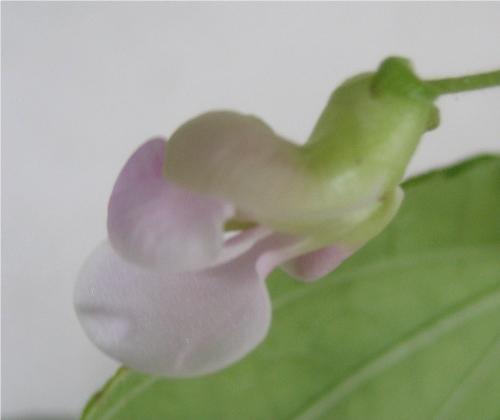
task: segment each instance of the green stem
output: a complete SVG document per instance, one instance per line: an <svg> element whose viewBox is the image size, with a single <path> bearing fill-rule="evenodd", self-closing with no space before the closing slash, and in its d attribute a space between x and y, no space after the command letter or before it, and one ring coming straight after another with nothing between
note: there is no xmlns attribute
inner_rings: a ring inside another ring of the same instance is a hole
<svg viewBox="0 0 500 420"><path fill-rule="evenodd" d="M427 81L425 83L438 95L474 90L496 86L500 86L500 70L494 71L460 77L440 79Z"/></svg>

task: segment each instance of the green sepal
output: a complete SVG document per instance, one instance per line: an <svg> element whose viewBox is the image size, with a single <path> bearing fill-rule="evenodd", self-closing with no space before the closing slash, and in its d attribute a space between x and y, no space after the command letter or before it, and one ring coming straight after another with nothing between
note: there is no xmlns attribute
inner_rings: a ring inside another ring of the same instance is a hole
<svg viewBox="0 0 500 420"><path fill-rule="evenodd" d="M433 103L435 98L431 89L414 74L408 60L400 58L389 58L383 62L376 73L364 73L349 79L334 91L303 150L309 165L317 172L331 179L342 179L344 184L349 183L349 190L360 190L360 194L365 194L374 182L382 182L384 192L391 191L400 184L408 164L420 140L426 131L436 127L439 121L439 113Z"/></svg>

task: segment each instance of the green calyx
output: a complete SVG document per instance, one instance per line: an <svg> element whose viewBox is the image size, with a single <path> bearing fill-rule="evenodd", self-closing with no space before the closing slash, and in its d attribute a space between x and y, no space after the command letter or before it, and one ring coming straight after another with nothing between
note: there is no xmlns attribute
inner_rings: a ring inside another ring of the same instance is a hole
<svg viewBox="0 0 500 420"><path fill-rule="evenodd" d="M340 207L353 209L343 216L320 226L324 229L316 232L315 236L341 234L337 239L344 243L356 245L363 243L382 229L394 216L402 196L398 192L407 167L423 135L439 125L439 112L434 103L438 97L444 94L500 85L500 71L456 78L425 81L417 76L408 60L400 57L390 57L383 61L376 72L360 74L347 80L334 91L306 144L300 147L299 153L308 173L312 175L317 188L326 205L335 203Z"/></svg>
<svg viewBox="0 0 500 420"><path fill-rule="evenodd" d="M438 112L433 103L435 98L430 89L415 76L407 60L396 58L390 58L384 61L376 73L364 73L349 79L335 90L302 151L308 166L322 178L327 178L342 186L342 190L354 192L354 201L372 191L375 182L382 193L392 191L401 181L407 165L417 146L420 139L425 132L437 126L439 118Z"/></svg>
<svg viewBox="0 0 500 420"><path fill-rule="evenodd" d="M463 77L425 81L416 76L409 60L399 57L390 57L383 61L375 73L364 73L347 80L334 91L325 109L319 119L307 143L303 146L302 151L307 166L322 177L326 177L339 183L347 190L359 190L360 195L367 192L375 180L382 185L382 190L387 192L399 185L409 162L422 136L439 125L439 112L434 103L437 98L444 94L496 86L500 86L500 71L496 71Z"/></svg>

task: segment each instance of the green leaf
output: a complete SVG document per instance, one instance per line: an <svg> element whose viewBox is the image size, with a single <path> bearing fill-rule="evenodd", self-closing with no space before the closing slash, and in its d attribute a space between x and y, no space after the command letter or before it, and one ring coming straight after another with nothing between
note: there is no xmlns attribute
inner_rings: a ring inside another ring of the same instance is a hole
<svg viewBox="0 0 500 420"><path fill-rule="evenodd" d="M263 344L243 361L222 372L198 379L182 380L160 379L123 369L90 401L82 417L86 420L238 419L267 420L291 419L394 420L444 420L497 419L500 415L500 157L483 156L450 168L419 177L405 184L406 196L402 209L394 221L384 232L332 274L313 284L302 284L291 280L279 271L268 281L273 297L274 317L271 332Z"/></svg>

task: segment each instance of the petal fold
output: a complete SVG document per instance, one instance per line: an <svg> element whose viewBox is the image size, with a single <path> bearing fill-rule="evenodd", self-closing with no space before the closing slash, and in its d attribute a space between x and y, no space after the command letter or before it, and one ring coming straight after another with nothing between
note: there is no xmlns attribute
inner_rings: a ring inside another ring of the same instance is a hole
<svg viewBox="0 0 500 420"><path fill-rule="evenodd" d="M130 158L121 172L115 184L108 207L108 234L113 247L123 257L140 265L171 272L199 269L208 266L220 253L224 237L223 227L225 220L232 216L234 211L231 205L223 201L187 190L166 179L163 174L166 142L162 139L154 139L143 144Z"/></svg>
<svg viewBox="0 0 500 420"><path fill-rule="evenodd" d="M265 279L275 267L279 266L296 279L307 282L314 281L324 276L337 268L343 261L354 253L356 249L338 245L323 247L312 239L294 237L289 235L275 234L269 238L267 247L257 260L256 269L259 274L260 278Z"/></svg>

